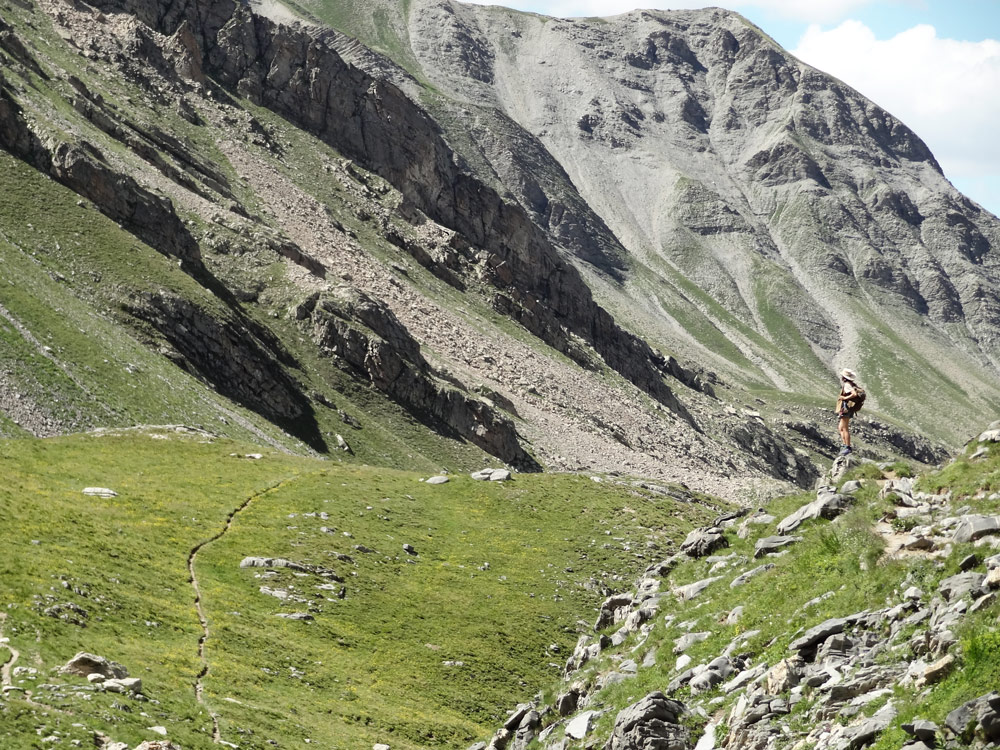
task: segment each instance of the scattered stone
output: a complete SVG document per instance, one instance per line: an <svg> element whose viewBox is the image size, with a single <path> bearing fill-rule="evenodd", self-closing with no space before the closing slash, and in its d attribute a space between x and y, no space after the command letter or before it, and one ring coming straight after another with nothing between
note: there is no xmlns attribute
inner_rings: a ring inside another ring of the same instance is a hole
<svg viewBox="0 0 1000 750"><path fill-rule="evenodd" d="M901 725L902 730L920 741L926 743L931 747L935 746L939 729L938 725L930 721L918 719L911 722L906 722Z"/></svg>
<svg viewBox="0 0 1000 750"><path fill-rule="evenodd" d="M807 630L805 634L791 643L788 648L791 650L796 650L800 652L807 652L832 635L842 632L849 622L848 618L831 618Z"/></svg>
<svg viewBox="0 0 1000 750"><path fill-rule="evenodd" d="M960 571L966 572L978 566L979 562L979 557L975 554L970 554L961 560L958 567Z"/></svg>
<svg viewBox="0 0 1000 750"><path fill-rule="evenodd" d="M633 598L631 594L624 593L613 595L607 598L601 606L599 615L594 627L595 632L601 630L611 625L616 624L624 620L630 611L633 603Z"/></svg>
<svg viewBox="0 0 1000 750"><path fill-rule="evenodd" d="M408 554L414 556L418 555L415 549L412 545L407 543L402 546L403 550Z"/></svg>
<svg viewBox="0 0 1000 750"><path fill-rule="evenodd" d="M775 536L765 537L756 541L754 557L759 558L776 552L785 547L800 541L803 537L778 535L780 536Z"/></svg>
<svg viewBox="0 0 1000 750"><path fill-rule="evenodd" d="M768 525L776 522L776 517L763 511L762 509L758 509L756 512L748 516L741 524L737 532L737 536L742 539L747 538L750 534L752 527L756 525Z"/></svg>
<svg viewBox="0 0 1000 750"><path fill-rule="evenodd" d="M695 644L703 641L711 636L711 632L704 632L688 633L676 639L673 653L680 654Z"/></svg>
<svg viewBox="0 0 1000 750"><path fill-rule="evenodd" d="M719 549L728 547L729 543L722 530L718 526L692 530L681 545L680 550L689 556L696 558L708 555Z"/></svg>
<svg viewBox="0 0 1000 750"><path fill-rule="evenodd" d="M581 740L589 733L596 718L600 716L600 711L590 710L581 713L574 717L566 726L565 732L566 736L576 740Z"/></svg>
<svg viewBox="0 0 1000 750"><path fill-rule="evenodd" d="M433 485L438 485L448 483L450 480L448 476L439 475L428 478L425 483Z"/></svg>
<svg viewBox="0 0 1000 750"><path fill-rule="evenodd" d="M964 572L944 579L939 586L938 591L948 601L953 601L959 599L968 594L978 596L985 580L985 575L974 572Z"/></svg>
<svg viewBox="0 0 1000 750"><path fill-rule="evenodd" d="M472 479L480 481L507 481L511 479L511 473L506 469L493 469L487 468L471 473L470 475Z"/></svg>
<svg viewBox="0 0 1000 750"><path fill-rule="evenodd" d="M1000 588L1000 567L994 567L989 570L984 580L984 586L991 589Z"/></svg>
<svg viewBox="0 0 1000 750"><path fill-rule="evenodd" d="M569 691L560 694L557 698L555 704L557 713L561 716L567 716L577 710L580 697L580 691L576 689L570 689Z"/></svg>
<svg viewBox="0 0 1000 750"><path fill-rule="evenodd" d="M288 591L283 589L275 589L265 586L261 586L259 590L261 594L272 596L281 600L285 600L289 598L290 595Z"/></svg>
<svg viewBox="0 0 1000 750"><path fill-rule="evenodd" d="M706 589L710 585L716 581L721 580L721 575L700 580L693 583L678 587L674 589L674 593L679 599L683 601L692 599L696 597Z"/></svg>
<svg viewBox="0 0 1000 750"><path fill-rule="evenodd" d="M73 602L61 602L46 608L42 611L45 616L51 617L82 627L86 627L86 622L89 618L89 614L87 610Z"/></svg>
<svg viewBox="0 0 1000 750"><path fill-rule="evenodd" d="M968 515L961 518L953 533L952 537L955 542L964 543L974 541L985 536L1000 534L1000 518L994 516Z"/></svg>
<svg viewBox="0 0 1000 750"><path fill-rule="evenodd" d="M65 665L59 670L59 674L73 674L88 678L92 674L100 674L107 678L120 679L128 677L128 671L123 665L100 656L84 652L79 652Z"/></svg>
<svg viewBox="0 0 1000 750"><path fill-rule="evenodd" d="M117 497L118 493L111 489L102 487L87 487L82 490L83 495L95 496L105 498L110 498Z"/></svg>
<svg viewBox="0 0 1000 750"><path fill-rule="evenodd" d="M272 558L248 556L241 561L239 568L248 568L257 567L274 569L279 568L285 568L296 572L313 574L328 578L343 583L344 579L331 570L323 567L306 564L279 558Z"/></svg>
<svg viewBox="0 0 1000 750"><path fill-rule="evenodd" d="M353 455L353 450L341 434L336 434L335 436L338 449L351 455Z"/></svg>
<svg viewBox="0 0 1000 750"><path fill-rule="evenodd" d="M826 488L819 490L817 499L801 507L778 524L777 529L779 534L784 535L796 529L806 520L821 518L832 520L844 512L854 500L850 495L834 493Z"/></svg>
<svg viewBox="0 0 1000 750"><path fill-rule="evenodd" d="M923 684L933 684L942 680L953 670L957 659L951 654L946 655L926 668L923 674Z"/></svg>
<svg viewBox="0 0 1000 750"><path fill-rule="evenodd" d="M124 677L126 678L108 679L103 682L103 688L109 692L142 694L142 684L140 678L134 678Z"/></svg>
<svg viewBox="0 0 1000 750"><path fill-rule="evenodd" d="M776 566L772 563L768 563L754 568L738 576L730 583L730 587L733 588L744 585L753 577L774 568Z"/></svg>
<svg viewBox="0 0 1000 750"><path fill-rule="evenodd" d="M799 656L781 660L767 672L766 681L767 692L772 695L778 695L790 690L799 684L804 674L804 660Z"/></svg>
<svg viewBox="0 0 1000 750"><path fill-rule="evenodd" d="M279 613L275 615L277 617L297 621L310 621L314 620L314 616L305 612L296 612L294 613Z"/></svg>

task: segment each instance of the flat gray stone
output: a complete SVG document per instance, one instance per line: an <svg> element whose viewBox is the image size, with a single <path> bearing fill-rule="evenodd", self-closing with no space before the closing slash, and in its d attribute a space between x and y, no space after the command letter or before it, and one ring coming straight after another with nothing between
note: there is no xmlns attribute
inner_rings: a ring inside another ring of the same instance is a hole
<svg viewBox="0 0 1000 750"><path fill-rule="evenodd" d="M730 587L733 588L744 585L752 578L775 567L774 563L768 563L749 570L738 576L730 583Z"/></svg>
<svg viewBox="0 0 1000 750"><path fill-rule="evenodd" d="M785 547L800 541L803 537L778 535L780 536L775 536L765 537L756 541L754 557L759 558L771 553L776 552Z"/></svg>
<svg viewBox="0 0 1000 750"><path fill-rule="evenodd" d="M953 534L953 540L960 543L970 542L989 535L1000 534L1000 519L994 516L969 515L962 517Z"/></svg>
<svg viewBox="0 0 1000 750"><path fill-rule="evenodd" d="M693 599L703 592L707 587L716 581L720 580L721 576L716 576L700 580L693 583L675 588L674 593L681 601Z"/></svg>
<svg viewBox="0 0 1000 750"><path fill-rule="evenodd" d="M705 640L711 636L711 632L697 632L695 633L688 633L676 639L673 651L676 654L683 653L686 649L695 644Z"/></svg>
<svg viewBox="0 0 1000 750"><path fill-rule="evenodd" d="M587 736L591 730L594 720L600 715L600 711L590 710L581 713L574 717L566 726L565 732L566 736L576 740L580 740Z"/></svg>
<svg viewBox="0 0 1000 750"><path fill-rule="evenodd" d="M943 580L940 584L938 590L946 600L951 601L959 599L968 594L978 596L985 580L985 574L970 571L952 576Z"/></svg>
<svg viewBox="0 0 1000 750"><path fill-rule="evenodd" d="M82 490L82 493L86 495L107 498L117 497L118 493L111 489L102 487L87 487Z"/></svg>
<svg viewBox="0 0 1000 750"><path fill-rule="evenodd" d="M428 478L425 482L426 484L437 485L443 484L449 482L449 477L440 475Z"/></svg>
<svg viewBox="0 0 1000 750"><path fill-rule="evenodd" d="M790 650L804 651L820 643L830 636L836 634L843 632L845 628L850 622L848 618L831 618L809 629L799 638L792 642L789 646Z"/></svg>

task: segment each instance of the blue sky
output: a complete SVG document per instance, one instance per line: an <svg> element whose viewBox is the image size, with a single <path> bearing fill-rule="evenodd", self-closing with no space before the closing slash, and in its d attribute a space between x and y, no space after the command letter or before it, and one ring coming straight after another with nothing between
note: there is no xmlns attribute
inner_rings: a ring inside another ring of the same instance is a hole
<svg viewBox="0 0 1000 750"><path fill-rule="evenodd" d="M907 124L928 144L954 186L995 214L1000 216L1000 137L996 137L1000 119L1000 0L763 0L603 0L471 0L563 17L612 15L639 8L687 8L714 5L740 12L800 59L845 81Z"/></svg>

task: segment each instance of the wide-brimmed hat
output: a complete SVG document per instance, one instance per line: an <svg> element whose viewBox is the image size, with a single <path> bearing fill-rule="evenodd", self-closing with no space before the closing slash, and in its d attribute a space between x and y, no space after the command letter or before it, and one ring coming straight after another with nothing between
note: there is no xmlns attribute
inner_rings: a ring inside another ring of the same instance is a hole
<svg viewBox="0 0 1000 750"><path fill-rule="evenodd" d="M853 382L857 382L857 376L852 370L848 369L843 369L840 373L840 378Z"/></svg>

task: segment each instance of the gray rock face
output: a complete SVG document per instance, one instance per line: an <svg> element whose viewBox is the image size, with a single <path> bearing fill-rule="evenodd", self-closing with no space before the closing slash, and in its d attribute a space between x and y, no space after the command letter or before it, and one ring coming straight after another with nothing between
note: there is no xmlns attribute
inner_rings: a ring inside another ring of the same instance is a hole
<svg viewBox="0 0 1000 750"><path fill-rule="evenodd" d="M973 572L965 572L950 577L942 581L939 587L939 591L946 600L953 601L970 594L974 597L979 596L985 578L984 574Z"/></svg>
<svg viewBox="0 0 1000 750"><path fill-rule="evenodd" d="M831 356L851 356L851 334L864 324L843 304L865 291L869 311L929 341L942 356L951 348L938 338L953 323L966 318L973 333L958 345L964 352L995 351L1000 344L994 330L1000 316L995 249L1000 230L996 220L949 186L929 149L910 129L850 88L791 57L736 14L726 11L638 11L599 21L553 19L443 0L418 0L403 13L386 8L401 30L400 41L434 86L452 100L451 140L477 144L463 150L474 169L501 182L541 227L584 261L613 273L624 273L617 256L662 257L726 309L730 319L766 331L761 307L775 303L800 338ZM762 269L782 292L766 302L753 282ZM378 38L369 23L360 21L344 30L362 38ZM919 421L927 407L913 391L905 408ZM769 354L739 336L732 340L766 359ZM668 336L670 326L652 310L647 317ZM670 300L698 315L679 289ZM923 320L935 333L918 332ZM472 109L476 118L457 116Z"/></svg>
<svg viewBox="0 0 1000 750"><path fill-rule="evenodd" d="M259 327L246 327L238 315L208 310L178 295L165 291L136 293L125 305L125 309L133 316L157 329L174 350L169 356L186 369L202 375L221 392L278 423L300 422L305 433L314 433L307 425L310 406L298 383L273 364L290 356L278 340Z"/></svg>
<svg viewBox="0 0 1000 750"><path fill-rule="evenodd" d="M690 532L680 547L681 551L693 558L701 557L711 554L719 549L730 546L721 529L717 527L710 527L701 529L696 529Z"/></svg>
<svg viewBox="0 0 1000 750"><path fill-rule="evenodd" d="M807 651L828 638L832 635L842 632L849 622L848 618L831 618L811 628L804 634L789 645L789 650Z"/></svg>
<svg viewBox="0 0 1000 750"><path fill-rule="evenodd" d="M296 318L307 322L315 341L324 351L335 354L376 387L407 407L416 415L432 422L439 421L498 458L526 470L538 469L537 465L521 445L512 422L488 404L435 378L416 341L385 304L348 285L340 285L329 292L313 294L295 309ZM498 481L505 470L496 470Z"/></svg>
<svg viewBox="0 0 1000 750"><path fill-rule="evenodd" d="M604 750L649 750L653 748L660 750L688 750L690 739L689 730L678 723L685 710L684 705L679 702L667 698L658 691L649 694L644 698L619 712L616 718L612 734L605 746Z"/></svg>

